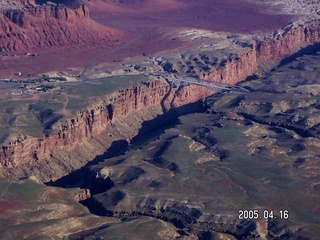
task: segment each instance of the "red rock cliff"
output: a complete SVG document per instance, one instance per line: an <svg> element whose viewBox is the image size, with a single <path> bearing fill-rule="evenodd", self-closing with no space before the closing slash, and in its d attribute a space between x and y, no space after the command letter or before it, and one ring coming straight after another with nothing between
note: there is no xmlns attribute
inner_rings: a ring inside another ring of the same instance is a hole
<svg viewBox="0 0 320 240"><path fill-rule="evenodd" d="M196 86L185 87L171 90L167 82L156 80L124 90L118 91L108 96L102 101L81 111L73 118L62 123L57 133L43 139L36 139L28 137L26 139L14 142L6 146L2 146L0 150L0 163L6 174L22 177L31 174L39 175L45 181L63 176L69 172L82 166L99 154L103 153L113 141L124 139L130 140L139 130L143 122L154 118L168 109L194 102L211 94L209 90ZM224 65L214 71L207 77L230 83L235 83L256 72L261 61L279 60L293 53L298 47L320 42L319 21L315 21L305 24L293 25L281 34L263 41L258 39L251 50L238 58L227 59Z"/></svg>
<svg viewBox="0 0 320 240"><path fill-rule="evenodd" d="M312 20L302 23L293 23L267 37L256 39L252 49L238 58L233 58L225 59L222 67L212 69L210 74L208 74L205 78L227 83L236 83L255 73L259 70L261 63L268 63L272 65L278 62L282 59L289 56L301 48L311 44L318 43L320 42L320 19Z"/></svg>
<svg viewBox="0 0 320 240"><path fill-rule="evenodd" d="M163 80L154 80L156 81L146 82L134 87L127 89L118 91L106 97L106 99L96 104L81 111L73 118L62 122L57 133L51 135L43 139L38 139L27 137L25 139L11 143L7 146L2 146L0 150L0 162L2 167L6 169L14 168L18 176L24 176L27 172L38 175L45 181L59 177L82 165L104 151L114 141L124 139L129 140L136 135L143 122L152 119L163 112L161 105L162 101L168 110L173 106L177 107L192 102L194 102L209 95L213 91L206 89L193 86L186 88L174 89L170 90L170 86ZM50 166L51 170L48 169L36 172L30 171L30 165L31 161L33 166L39 164L39 168L45 168ZM171 101L165 101L168 97Z"/></svg>
<svg viewBox="0 0 320 240"><path fill-rule="evenodd" d="M257 58L264 61L279 60L283 58L288 56L299 49L300 47L319 42L320 34L320 19L316 19L303 23L295 23L288 26L275 33L274 35L265 40L257 40L256 49L257 54Z"/></svg>
<svg viewBox="0 0 320 240"><path fill-rule="evenodd" d="M111 41L122 35L121 31L103 26L93 21L89 17L89 12L86 6L81 6L77 9L73 9L60 5L45 5L41 6L29 4L22 8L2 10L0 13L0 51L16 51L38 49L36 50L54 46L81 45L93 45L102 41Z"/></svg>

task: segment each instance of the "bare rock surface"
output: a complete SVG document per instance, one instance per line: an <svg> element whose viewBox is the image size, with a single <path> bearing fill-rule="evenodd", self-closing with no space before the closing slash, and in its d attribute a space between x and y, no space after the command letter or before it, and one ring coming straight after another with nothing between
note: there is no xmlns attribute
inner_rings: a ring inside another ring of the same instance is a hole
<svg viewBox="0 0 320 240"><path fill-rule="evenodd" d="M87 209L78 204L75 198L76 190L70 191L57 188L49 188L42 184L37 183L34 178L17 181L13 181L1 178L0 181L0 221L1 239L49 239L47 238L61 239L65 236L78 231L99 226L108 223L117 222L117 219L111 218L100 218L89 213Z"/></svg>
<svg viewBox="0 0 320 240"><path fill-rule="evenodd" d="M85 6L59 1L50 2L38 1L1 2L2 45L0 93L0 176L8 178L0 181L0 229L7 239L15 238L13 228L17 229L18 238L57 238L90 239L111 237L148 239L152 236L157 239L319 239L319 233L319 125L319 49L320 33L317 1L286 1L262 1L249 4L248 1L186 1L176 0L154 1L130 1L92 0ZM259 217L240 217L241 210L259 210ZM37 184L25 179L31 176L37 180ZM182 79L193 80L192 84L178 81ZM78 203L75 199L88 207L91 213ZM38 185L44 181L48 186Z"/></svg>
<svg viewBox="0 0 320 240"><path fill-rule="evenodd" d="M103 216L113 216L123 219L136 219L147 216L171 222L182 236L214 239L224 232L236 239L280 239L284 238L295 239L317 239L320 220L317 213L319 200L318 183L320 174L318 166L319 158L319 135L311 130L318 126L317 107L318 96L308 92L299 92L302 85L298 83L303 80L306 89L311 89L319 83L319 52L311 54L304 54L281 65L264 77L242 82L240 85L252 90L246 94L232 93L219 93L207 98L207 113L190 114L179 118L179 123L161 133L155 133L152 139L138 145L133 144L125 154L108 158L94 166L88 168L77 177L95 172L98 179L102 177L112 183L107 191L99 191L83 202L93 213ZM272 211L275 215L267 219L259 215L258 219L239 219L240 209L256 209L261 214ZM297 66L308 66L307 70L294 70ZM106 233L92 231L100 237L107 237ZM69 182L66 178L59 183L63 186ZM175 165L174 171L168 167L171 163ZM195 141L200 147L194 151ZM281 215L285 209L289 217ZM72 183L80 184L76 177ZM205 157L212 160L198 161Z"/></svg>
<svg viewBox="0 0 320 240"><path fill-rule="evenodd" d="M99 44L103 42L114 41L117 34L121 35L121 31L105 27L96 23L89 18L89 9L85 6L80 6L75 9L69 8L63 5L50 3L43 5L38 5L34 3L19 3L14 4L9 1L6 5L3 1L0 16L1 37L0 46L1 52L21 51L32 50L39 50L51 47L63 47L73 45L92 45Z"/></svg>

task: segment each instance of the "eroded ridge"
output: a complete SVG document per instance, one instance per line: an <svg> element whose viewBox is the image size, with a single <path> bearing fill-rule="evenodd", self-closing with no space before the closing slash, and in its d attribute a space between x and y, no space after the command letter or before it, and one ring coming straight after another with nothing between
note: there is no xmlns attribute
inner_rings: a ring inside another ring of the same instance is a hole
<svg viewBox="0 0 320 240"><path fill-rule="evenodd" d="M296 9L289 10L289 1L267 1L278 8L248 4L244 1L217 1L208 7L208 1L154 1L91 1L88 7L77 4L60 5L60 1L2 2L3 49L0 88L0 176L8 179L0 178L0 233L7 238L62 238L68 236L72 239L110 238L149 239L319 239L319 132L319 30L318 1L290 1ZM260 211L259 218L240 217L239 210ZM56 69L44 72L50 61L56 61ZM61 56L67 56L66 61L57 63ZM75 57L74 51L79 51L81 57ZM57 29L54 35L49 25Z"/></svg>
<svg viewBox="0 0 320 240"><path fill-rule="evenodd" d="M105 44L110 43L116 44L114 41L124 34L120 31L97 23L90 19L88 6L80 5L75 8L68 7L62 4L58 4L50 2L40 5L33 1L2 1L0 7L0 17L1 35L0 48L1 52L15 52L28 51L45 49L57 47L78 46L92 46L103 43Z"/></svg>
<svg viewBox="0 0 320 240"><path fill-rule="evenodd" d="M210 91L196 86L176 89L171 89L165 81L153 80L155 76L151 77L150 82L143 83L138 86L119 91L104 98L100 98L97 103L75 113L75 118L61 120L43 126L52 132L45 137L37 139L23 134L17 139L2 146L0 154L1 164L4 168L15 168L31 161L35 162L41 166L41 159L46 159L58 167L56 153L68 146L69 151L64 151L65 156L58 159L71 159L73 152L89 143L88 150L90 145L102 136L106 136L109 128L116 119L124 119L138 110L144 111L150 107L165 109L164 104L168 109L199 101L208 95ZM319 42L319 20L313 20L303 24L295 23L283 29L279 33L264 39L253 40L253 45L243 46L244 53L221 58L219 62L212 61L212 66L210 59L215 57L209 55L203 60L192 58L195 74L204 76L207 80L212 79L219 82L234 84L258 72L261 67L271 65L292 53L297 48ZM87 157L83 154L76 154L79 161L66 161L69 171L80 166L93 157L90 153ZM172 72L179 71L179 63L164 60L158 63L167 71ZM101 141L101 148L92 148L89 152L101 152L103 148L109 145L112 137ZM202 68L196 67L207 63L208 68L204 73ZM118 136L128 136L123 138L130 139L129 135L122 133ZM38 174L45 176L44 171L37 170ZM134 137L135 130L130 131ZM159 113L159 109L153 113ZM87 83L88 87L92 84ZM53 177L50 172L50 178ZM78 143L77 139L81 139ZM65 169L61 173L65 173Z"/></svg>
<svg viewBox="0 0 320 240"><path fill-rule="evenodd" d="M98 215L118 217L125 222L129 219L138 219L145 216L164 220L174 224L181 236L213 239L217 236L241 239L259 238L264 239L286 238L299 239L303 238L315 239L319 236L318 229L320 222L318 213L319 191L319 126L318 115L319 67L319 51L299 56L294 60L289 61L262 78L248 80L239 84L253 91L246 94L218 93L206 99L207 112L189 114L179 118L179 123L154 135L152 139L136 145L133 141L130 148L117 156L111 156L73 175L55 182L59 186L73 184L89 190L94 194L82 201L92 212ZM258 210L260 215L257 219L240 219L239 210ZM87 237L94 235L105 236L111 230L107 227L96 231L94 229ZM263 218L263 214L273 211L274 217ZM84 175L87 180L83 186L80 181ZM281 215L286 210L288 217Z"/></svg>

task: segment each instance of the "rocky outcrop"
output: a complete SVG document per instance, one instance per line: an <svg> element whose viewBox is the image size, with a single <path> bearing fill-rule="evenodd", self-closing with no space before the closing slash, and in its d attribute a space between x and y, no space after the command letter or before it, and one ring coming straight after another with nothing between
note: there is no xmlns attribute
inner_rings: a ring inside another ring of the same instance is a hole
<svg viewBox="0 0 320 240"><path fill-rule="evenodd" d="M257 35L250 38L247 36L242 38L236 35L232 35L228 38L233 40L225 43L226 50L214 47L204 51L193 52L187 51L182 53L179 58L158 58L157 62L163 70L174 74L178 72L189 76L211 80L228 84L235 84L240 81L259 72L266 72L283 60L294 54L307 46L311 45L305 52L313 51L316 43L319 43L320 35L320 17L312 20L307 20L295 22L288 25L267 35ZM220 41L213 38L212 42Z"/></svg>
<svg viewBox="0 0 320 240"><path fill-rule="evenodd" d="M71 45L93 45L105 41L112 41L121 31L103 26L95 22L89 18L89 10L85 5L75 9L72 9L60 4L51 4L43 5L43 6L28 4L21 8L9 9L3 9L0 13L0 49L2 52L21 51L23 50L42 49L49 47L58 47Z"/></svg>
<svg viewBox="0 0 320 240"><path fill-rule="evenodd" d="M20 176L28 175L30 165L39 165L37 172L32 173L39 176L42 180L47 181L60 177L75 169L80 167L97 155L103 153L114 141L123 139L128 141L137 134L144 121L150 120L163 113L160 104L165 96L169 93L171 101L164 103L167 109L176 108L183 105L194 102L209 95L213 91L206 89L193 86L171 90L169 85L163 80L156 80L154 81L141 83L140 85L127 89L118 91L106 97L106 100L100 102L95 105L82 110L73 118L63 122L55 129L56 133L50 135L42 139L37 139L29 137L13 142L6 146L2 146L0 150L0 162L2 167L8 170L13 169L12 174ZM48 169L41 169L44 162ZM190 108L185 111L194 111L195 109Z"/></svg>
<svg viewBox="0 0 320 240"><path fill-rule="evenodd" d="M259 66L256 49L254 49L241 56L241 58L231 58L223 60L221 64L223 67L214 68L209 71L211 72L204 77L208 79L213 79L216 81L233 84L235 84L241 80L242 80L258 71Z"/></svg>
<svg viewBox="0 0 320 240"><path fill-rule="evenodd" d="M257 40L256 50L257 52L257 59L265 61L276 60L280 60L296 51L303 46L319 42L320 34L320 18L315 20L311 20L303 23L294 23L274 33L274 35L265 40Z"/></svg>
<svg viewBox="0 0 320 240"><path fill-rule="evenodd" d="M79 190L79 191L75 197L75 200L79 201L83 201L90 198L91 196L90 190L88 189L83 189Z"/></svg>
<svg viewBox="0 0 320 240"><path fill-rule="evenodd" d="M237 216L231 216L215 215L202 212L200 208L169 200L163 201L153 197L142 197L138 203L134 202L135 208L133 212L128 212L119 210L115 211L110 210L125 198L126 194L119 190L113 191L111 190L106 193L99 195L97 195L82 202L82 203L89 208L92 213L103 216L111 216L119 218L136 217L147 216L157 218L173 224L178 228L185 231L185 235L196 235L201 238L204 233L206 233L213 236L219 232L229 234L237 239L247 239L259 236L257 233L257 224L252 220L239 220ZM205 238L206 239L215 239L210 237Z"/></svg>
<svg viewBox="0 0 320 240"><path fill-rule="evenodd" d="M320 41L320 19L310 20L311 21L293 23L275 32L270 36L255 38L254 44L248 52L238 57L230 57L221 61L218 67L211 68L205 76L206 79L213 79L216 81L234 84L257 72L261 66L266 64L271 66L277 63L281 60L289 56L303 47L317 43Z"/></svg>
<svg viewBox="0 0 320 240"><path fill-rule="evenodd" d="M6 173L18 176L28 176L31 172L45 181L58 178L84 165L98 154L102 154L114 141L125 140L129 142L138 132L144 123L173 108L177 109L187 104L196 102L209 95L211 91L198 86L190 86L171 89L165 81L155 80L127 89L118 91L108 96L102 101L81 111L73 118L63 122L55 130L56 132L43 139L37 139L29 137L11 143L0 148L0 162ZM205 77L227 83L236 83L257 72L261 62L272 62L287 57L300 47L319 42L320 38L319 19L302 24L295 24L283 30L282 34L278 34L271 38L256 40L256 44L247 52L241 56L227 59ZM84 9L81 13L75 14L81 18L87 18ZM18 24L20 17L12 17ZM67 18L66 14L60 14L59 16Z"/></svg>

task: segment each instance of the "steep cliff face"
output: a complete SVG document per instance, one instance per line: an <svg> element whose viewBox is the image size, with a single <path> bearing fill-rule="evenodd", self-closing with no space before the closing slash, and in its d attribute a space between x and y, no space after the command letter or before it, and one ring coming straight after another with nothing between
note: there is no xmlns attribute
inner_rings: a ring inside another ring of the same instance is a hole
<svg viewBox="0 0 320 240"><path fill-rule="evenodd" d="M294 52L300 47L319 42L320 38L320 19L316 19L303 23L295 23L287 27L276 33L268 39L263 41L261 40L257 40L256 51L257 49L257 58L264 61L279 60L283 58L288 56Z"/></svg>
<svg viewBox="0 0 320 240"><path fill-rule="evenodd" d="M155 80L142 83L138 86L116 92L108 96L102 101L79 112L75 117L64 122L56 129L56 133L42 139L37 139L29 137L1 147L0 152L0 163L6 174L20 177L32 174L39 175L43 181L47 181L58 178L82 166L97 155L102 154L114 141L129 140L138 133L144 122L153 119L164 112L187 104L196 102L212 93L210 90L197 86L181 87L173 90L165 81ZM301 46L316 43L320 41L319 21L313 21L305 24L293 25L281 34L265 40L257 40L252 49L240 57L227 59L223 64L206 76L207 79L217 79L222 82L235 83L257 72L260 63L279 60L290 55ZM82 14L78 13L82 18L86 18L84 11Z"/></svg>
<svg viewBox="0 0 320 240"><path fill-rule="evenodd" d="M102 154L104 150L110 146L113 141L126 139L128 141L137 134L144 121L150 120L163 113L161 106L161 102L168 98L171 100L166 103L168 109L174 106L176 107L197 101L210 95L212 91L207 89L194 86L186 88L170 89L170 86L163 80L156 80L149 82L145 82L135 87L118 91L108 96L105 100L98 103L81 111L73 118L65 121L58 127L57 132L43 139L38 139L27 137L25 139L10 143L8 146L2 146L0 150L0 162L2 167L6 169L14 169L18 176L30 173L30 163L37 165L41 168L41 164L49 165L53 162L55 173L49 171L39 171L35 174L40 176L42 180L47 181L61 176L93 159L97 154ZM64 159L59 159L57 164L57 158L61 158L71 159L75 162L69 162L61 163ZM60 152L65 152L66 154L62 156ZM83 152L84 148L88 150Z"/></svg>
<svg viewBox="0 0 320 240"><path fill-rule="evenodd" d="M234 84L257 72L261 66L261 63L265 64L267 63L274 64L280 61L280 60L289 56L301 48L311 44L319 43L320 39L320 18L302 23L294 23L276 32L271 36L256 39L250 51L239 57L226 59L221 62L219 67L211 69L209 73L204 77L207 79L213 79L216 81Z"/></svg>
<svg viewBox="0 0 320 240"><path fill-rule="evenodd" d="M0 27L1 31L0 38L0 49L5 52L38 49L36 50L54 46L65 46L73 44L80 45L93 45L103 41L112 41L119 33L119 37L122 32L117 30L103 26L93 21L89 17L88 7L82 6L76 9L72 9L62 5L57 5L53 4L40 6L29 4L22 8L1 10L0 15Z"/></svg>
<svg viewBox="0 0 320 240"><path fill-rule="evenodd" d="M241 80L245 79L246 77L251 75L257 71L259 67L258 59L257 57L257 53L254 48L254 50L250 51L243 55L239 58L235 58L225 59L222 67L217 68L213 68L210 73L205 76L206 79L213 79L216 81L232 84L235 84Z"/></svg>
<svg viewBox="0 0 320 240"><path fill-rule="evenodd" d="M1 164L6 167L13 167L28 161L31 158L40 159L47 155L53 149L55 150L66 147L72 147L80 138L83 141L88 140L106 129L107 126L119 116L127 116L130 112L135 111L142 107L150 107L158 102L168 89L168 85L162 82L151 82L153 83L129 89L119 91L111 95L103 102L79 112L76 117L62 123L58 132L44 139L37 139L27 138L22 141L18 141L10 144L10 146L2 147Z"/></svg>

